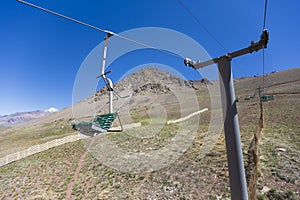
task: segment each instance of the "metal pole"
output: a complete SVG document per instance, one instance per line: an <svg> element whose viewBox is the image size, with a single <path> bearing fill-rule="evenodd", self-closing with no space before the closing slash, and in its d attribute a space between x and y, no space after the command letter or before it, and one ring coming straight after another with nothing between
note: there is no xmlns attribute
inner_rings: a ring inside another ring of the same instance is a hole
<svg viewBox="0 0 300 200"><path fill-rule="evenodd" d="M107 86L109 89L109 113L113 113L113 85L112 81L108 78L106 76L107 73L105 73L106 56L107 55L108 39L113 35L109 33L108 33L106 37L104 39L105 41L103 53L103 58L102 62L101 75L104 80L108 86Z"/></svg>
<svg viewBox="0 0 300 200"><path fill-rule="evenodd" d="M105 76L104 73L105 73L105 69L106 57L107 53L108 39L109 37L107 36L103 39L105 40L103 52L103 56L101 70L101 75Z"/></svg>
<svg viewBox="0 0 300 200"><path fill-rule="evenodd" d="M108 78L107 79L109 83L110 88L109 95L109 113L113 113L113 85L112 81Z"/></svg>
<svg viewBox="0 0 300 200"><path fill-rule="evenodd" d="M223 115L225 119L224 126L226 145L228 165L229 170L230 182L231 200L246 200L248 199L246 182L242 151L240 137L239 125L237 112L232 73L231 64L231 60L228 56L224 56L219 58L218 63L218 67L220 79L221 93L223 111Z"/></svg>
<svg viewBox="0 0 300 200"><path fill-rule="evenodd" d="M263 110L262 98L261 91L261 87L258 88L259 92L259 96L260 110L260 121L263 122ZM262 129L263 127L263 123L262 124Z"/></svg>

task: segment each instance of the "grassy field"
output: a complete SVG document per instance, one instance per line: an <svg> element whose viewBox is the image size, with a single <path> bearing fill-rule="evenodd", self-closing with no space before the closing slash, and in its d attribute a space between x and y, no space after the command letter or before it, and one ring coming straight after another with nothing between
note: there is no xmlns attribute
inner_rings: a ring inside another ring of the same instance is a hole
<svg viewBox="0 0 300 200"><path fill-rule="evenodd" d="M65 199L67 186L68 182L72 179L75 170L77 166L77 161L81 155L85 150L81 142L74 142L76 143L64 145L62 147L54 148L49 150L29 157L25 159L0 168L0 179L1 177L0 186L1 199Z"/></svg>
<svg viewBox="0 0 300 200"><path fill-rule="evenodd" d="M0 133L0 158L7 155L18 151L23 150L33 145L40 144L56 139L64 137L73 134L77 134L70 128L70 121L61 119L62 120L57 120L53 122L19 129L12 128L6 129Z"/></svg>
<svg viewBox="0 0 300 200"><path fill-rule="evenodd" d="M84 142L77 142L63 145L10 164L0 168L0 192L2 199L66 199L67 191L70 187L70 183L74 183L71 188L71 199L230 199L229 179L224 134L217 138L217 142L208 154L202 158L199 152L204 142L205 134L208 130L208 123L210 119L210 111L201 114L200 123L196 132L192 133L193 139L192 143L175 162L160 169L150 172L122 172L111 167L105 165L89 153L85 158L86 147ZM274 101L264 102L264 127L259 144L259 156L258 183L257 187L258 199L300 199L300 112L300 94L277 94ZM160 148L172 141L174 134L178 129L178 125L165 126L152 138L138 138L131 135L142 133L146 135L150 134L149 130L151 123L147 114L148 106L132 107L134 120L142 120L144 126L149 125L148 129L142 127L129 133L113 133L104 137L115 143L122 149L132 153L145 152ZM255 89L261 80L256 78L243 78L235 81L236 95L241 98L237 105L238 109L242 144L245 166L250 164L248 150L252 139L258 125L260 115L258 97L248 101L242 99L253 94ZM46 141L54 138L72 134L72 130L66 127L67 121L58 121L39 127L34 127L17 131L11 135L1 135L1 153L7 148L6 143L10 143L10 147L16 142L15 149L23 145L23 140L27 144ZM269 87L269 92L281 91L286 93L295 92L300 92L300 84L297 80L300 76L300 69L295 71L272 74L272 81L279 85L275 87ZM206 89L198 89L197 94L202 107L210 107L210 100ZM170 118L178 117L178 113L174 112L174 105L168 107ZM193 120L185 122L185 126L192 128ZM292 83L286 84L290 79ZM6 136L9 140L5 142Z"/></svg>

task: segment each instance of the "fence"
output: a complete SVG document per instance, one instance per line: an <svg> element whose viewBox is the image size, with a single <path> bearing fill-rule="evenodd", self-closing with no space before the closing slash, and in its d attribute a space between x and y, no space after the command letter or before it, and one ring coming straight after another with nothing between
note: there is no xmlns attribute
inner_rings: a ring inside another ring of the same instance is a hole
<svg viewBox="0 0 300 200"><path fill-rule="evenodd" d="M21 151L15 152L17 153L10 154L4 157L0 158L0 167L13 162L24 158L37 153L47 150L51 148L59 146L67 143L74 142L81 139L87 138L88 136L80 134L76 134L78 135L71 135L60 139L56 139L45 143L32 146L27 149Z"/></svg>
<svg viewBox="0 0 300 200"><path fill-rule="evenodd" d="M10 154L4 157L0 158L0 167L13 162L29 156L35 154L49 149L54 147L62 145L67 143L74 142L78 140L87 138L90 137L82 134L78 134L76 135L71 135L60 139L56 139L45 143L32 146L27 149L21 151L15 152L17 153ZM129 124L123 125L123 129L129 129L139 127L141 126L141 123L132 123L134 124Z"/></svg>

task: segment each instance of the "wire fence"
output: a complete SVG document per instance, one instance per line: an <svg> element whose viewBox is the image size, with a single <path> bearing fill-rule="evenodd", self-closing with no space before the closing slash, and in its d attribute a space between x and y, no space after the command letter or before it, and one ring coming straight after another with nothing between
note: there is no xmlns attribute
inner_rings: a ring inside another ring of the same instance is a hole
<svg viewBox="0 0 300 200"><path fill-rule="evenodd" d="M8 164L13 162L27 157L34 154L45 151L51 148L56 147L67 143L74 142L88 137L90 137L85 135L79 134L75 135L71 135L60 139L56 139L45 143L32 146L24 150L13 153L1 158L0 159L0 167Z"/></svg>

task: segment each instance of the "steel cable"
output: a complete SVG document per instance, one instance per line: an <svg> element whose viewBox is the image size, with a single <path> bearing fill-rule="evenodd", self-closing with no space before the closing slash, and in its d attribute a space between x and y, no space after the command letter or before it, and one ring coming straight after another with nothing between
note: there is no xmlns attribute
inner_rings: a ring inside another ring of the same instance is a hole
<svg viewBox="0 0 300 200"><path fill-rule="evenodd" d="M162 49L157 48L153 46L141 42L125 37L108 30L102 29L97 27L80 21L75 19L61 14L47 9L41 7L25 1L21 0L16 0L19 2L32 7L43 11L49 13L63 18L71 21L88 27L105 33L109 34L136 44L164 53L169 55L174 56L178 58L185 59L185 57L183 57L175 53Z"/></svg>
<svg viewBox="0 0 300 200"><path fill-rule="evenodd" d="M178 2L185 11L186 9L186 11L198 24L203 30L211 36L211 38L213 38L219 45L219 46L223 48L226 52L227 53L229 52L227 48L225 48L225 46L210 32L200 21L187 7L187 6L184 5L181 0L177 0Z"/></svg>

